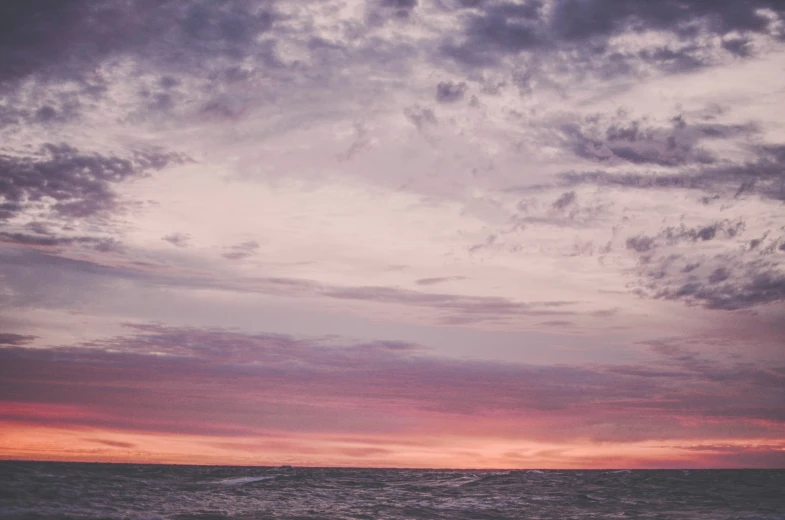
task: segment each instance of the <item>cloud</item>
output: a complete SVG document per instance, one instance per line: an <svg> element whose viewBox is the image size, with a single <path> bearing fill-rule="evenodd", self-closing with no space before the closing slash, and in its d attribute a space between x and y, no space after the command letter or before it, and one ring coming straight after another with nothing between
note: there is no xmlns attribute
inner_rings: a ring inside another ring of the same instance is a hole
<svg viewBox="0 0 785 520"><path fill-rule="evenodd" d="M543 36L539 30L543 2L533 1L522 4L507 2L491 2L479 4L477 9L463 16L463 40L458 42L448 40L443 46L443 52L450 57L468 65L484 65L493 64L501 53L514 53L535 48L543 43Z"/></svg>
<svg viewBox="0 0 785 520"><path fill-rule="evenodd" d="M104 131L114 123L119 123L123 134L147 120L171 120L186 113L198 113L203 121L216 121L236 118L247 110L247 97L232 92L232 86L254 80L258 71L281 67L275 48L275 38L270 35L277 18L272 1L258 0L219 3L200 0L186 4L171 0L154 3L142 0L96 4L81 0L62 4L45 0L34 0L28 4L4 8L0 63L2 90L0 109L0 129L13 137L15 128L23 127L61 136L72 147L83 149L85 141L95 143L96 139L84 138L100 119ZM75 124L80 130L76 132L65 130Z"/></svg>
<svg viewBox="0 0 785 520"><path fill-rule="evenodd" d="M37 336L27 335L22 335L10 333L0 333L0 345L16 346L20 346L31 342L38 338Z"/></svg>
<svg viewBox="0 0 785 520"><path fill-rule="evenodd" d="M703 280L694 277L679 287L662 289L656 297L674 300L701 303L711 309L726 310L738 310L785 300L785 274L777 270L767 271L756 271L753 266L741 271L735 270L733 278L730 272L724 268L718 268L712 271L708 277Z"/></svg>
<svg viewBox="0 0 785 520"><path fill-rule="evenodd" d="M55 236L49 233L32 235L21 233L16 233L0 232L0 242L26 246L42 247L47 248L68 246L76 244L84 244L92 246L93 249L100 252L106 252L122 250L122 246L119 241L113 238L103 238L84 236Z"/></svg>
<svg viewBox="0 0 785 520"><path fill-rule="evenodd" d="M782 446L772 443L729 443L725 444L715 443L682 445L677 448L689 453L694 453L711 458L715 467L771 468L773 469L781 467L785 462Z"/></svg>
<svg viewBox="0 0 785 520"><path fill-rule="evenodd" d="M654 245L654 240L652 237L642 236L637 236L635 237L631 237L626 240L626 247L639 253L646 253L651 250Z"/></svg>
<svg viewBox="0 0 785 520"><path fill-rule="evenodd" d="M773 0L740 2L613 0L368 0L351 9L339 2L199 1L33 2L3 8L0 24L0 142L1 300L17 316L63 309L106 322L153 314L141 297L155 291L157 309L170 305L179 323L250 321L262 300L283 325L360 331L418 327L459 334L480 331L493 355L535 359L529 338L559 338L548 359L609 358L617 334L645 335L646 324L698 327L712 318L744 324L745 309L776 314L784 297L785 234L781 214L785 152L776 121L777 64L785 8ZM42 372L8 398L73 401L100 412L82 421L120 421L137 429L198 430L204 409L214 416L213 431L254 431L267 425L245 418L256 404L273 426L295 430L322 423L338 429L408 428L413 423L471 429L467 416L499 413L500 425L479 421L475 427L536 434L538 413L598 440L690 433L689 414L736 426L761 421L776 430L778 399L760 383L782 388L776 366L707 365L696 353L689 362L664 356L650 366L509 366L428 358L430 351L410 342L317 340L192 328L158 327L93 345L39 353L4 349L9 361L32 373L39 362L58 377L41 387ZM179 385L189 390L181 411L172 407L146 414ZM110 405L128 391L136 417L121 417ZM232 381L213 396L201 396L201 382ZM165 150L183 150L200 161L184 167L185 157ZM532 335L502 340L501 328ZM86 384L67 386L66 367ZM109 387L106 398L90 393L91 384ZM207 316L205 307L234 310ZM597 330L608 332L600 348ZM680 308L678 324L667 320ZM405 262L406 272L388 268Z"/></svg>
<svg viewBox="0 0 785 520"><path fill-rule="evenodd" d="M274 19L267 2L252 2L244 1L220 4L204 1L192 2L187 5L170 0L153 4L141 0L96 4L81 0L64 4L47 0L35 0L4 8L2 42L9 51L4 52L0 64L4 80L20 78L30 74L55 75L60 78L83 80L99 61L110 57L130 54L161 62L173 67L200 67L198 58L207 59L224 56L235 58L248 55L251 48L256 48L256 38L271 28Z"/></svg>
<svg viewBox="0 0 785 520"><path fill-rule="evenodd" d="M777 436L784 420L781 391L785 383L785 367L717 363L683 351L667 356L659 366L544 366L433 358L417 346L396 341L357 345L339 338L304 338L275 334L245 334L217 329L172 328L158 325L136 325L134 335L91 342L82 346L51 349L27 349L11 346L0 349L3 402L28 402L27 409L54 405L92 411L86 415L67 414L58 422L145 431L204 434L233 431L242 436L267 429L325 433L342 431L391 432L402 423L417 431L446 428L456 434L494 434L553 441L581 438L619 442L687 438L722 438L733 424L740 424L744 435ZM42 421L20 411L5 415L5 420ZM628 430L632 420L647 424L643 430Z"/></svg>
<svg viewBox="0 0 785 520"><path fill-rule="evenodd" d="M752 125L727 125L702 121L690 122L681 114L672 118L668 125L655 124L649 121L632 119L623 112L609 120L599 114L589 116L581 123L573 122L563 125L562 131L566 138L568 148L578 156L598 162L645 164L664 166L673 166L689 164L712 164L719 160L710 152L699 145L704 141L748 137L756 134L758 130Z"/></svg>
<svg viewBox="0 0 785 520"><path fill-rule="evenodd" d="M782 16L784 8L775 0L763 0L738 4L716 4L702 0L690 0L678 3L668 2L653 4L644 0L566 0L515 2L500 0L490 0L486 2L461 2L458 8L462 30L460 37L446 37L442 47L443 54L467 66L488 68L495 66L507 56L526 54L537 56L548 55L558 60L564 59L570 68L600 75L631 74L639 64L649 64L669 72L683 72L707 65L717 58L706 58L723 49L739 57L750 56L742 50L744 44L724 43L718 46L702 35L722 36L731 35L727 42L734 42L733 35L750 33L777 37L777 25L773 19ZM620 34L656 32L668 34L671 41L666 45L652 43L649 47L633 50L617 43Z"/></svg>
<svg viewBox="0 0 785 520"><path fill-rule="evenodd" d="M0 220L9 220L36 206L43 206L60 218L84 218L115 209L118 201L111 185L135 177L142 176L178 160L177 156L156 152L137 152L130 157L103 156L95 153L82 153L67 144L45 144L34 155L22 156L0 155Z"/></svg>
<svg viewBox="0 0 785 520"><path fill-rule="evenodd" d="M619 31L631 29L662 29L686 36L693 34L698 29L703 28L715 33L724 34L735 31L766 31L770 27L767 18L759 13L759 9L766 8L781 12L783 7L775 0L763 0L739 4L718 4L702 0L690 0L678 3L662 2L655 5L642 0L636 0L629 2L618 0L593 0L586 2L575 0L562 0L555 3L555 9L553 17L555 31L566 40L583 40L595 37L606 37Z"/></svg>
<svg viewBox="0 0 785 520"><path fill-rule="evenodd" d="M0 257L0 264L4 277L2 281L4 290L0 295L0 300L9 308L30 307L43 308L52 307L69 308L73 305L86 302L96 297L96 292L111 286L113 280L139 280L146 277L139 265L130 265L123 267L111 267L90 261L69 259L59 255L66 253L57 250L49 251L53 246L42 246L21 248L15 251L5 251ZM95 247L95 242L87 242L90 246Z"/></svg>
<svg viewBox="0 0 785 520"><path fill-rule="evenodd" d="M723 220L695 227L680 226L663 228L656 236L637 235L626 239L626 248L639 256L639 270L644 278L643 285L653 297L703 305L709 309L726 310L738 310L785 300L785 274L781 269L782 259L778 258L778 239L771 240L766 237L752 240L745 248L731 247L746 242L741 238L745 229L745 220ZM704 247L716 249L713 254L700 253ZM702 246L702 243L719 242L723 244ZM716 252L717 247L723 247L722 252Z"/></svg>
<svg viewBox="0 0 785 520"><path fill-rule="evenodd" d="M82 440L92 443L95 443L114 448L123 448L127 449L136 448L137 446L136 444L128 442L103 439L87 438Z"/></svg>
<svg viewBox="0 0 785 520"><path fill-rule="evenodd" d="M465 279L465 277L458 277L454 276L452 277L445 277L425 278L416 280L416 285L426 285L424 286L432 285Z"/></svg>
<svg viewBox="0 0 785 520"><path fill-rule="evenodd" d="M97 297L96 288L111 287L120 280L134 284L186 289L213 289L243 293L253 293L284 297L320 297L326 300L355 302L416 308L429 311L430 319L442 324L491 324L509 323L525 317L555 317L576 316L580 311L575 306L581 302L560 300L522 301L510 298L415 291L398 287L338 285L322 283L305 278L219 276L214 273L183 272L162 264L138 264L126 260L99 262L66 258L40 251L26 251L16 255L0 256L0 265L8 276L5 282L14 295L6 298L17 305L63 305L67 302ZM251 257L258 249L258 244L240 243L221 256L233 260L239 260ZM420 285L426 287L449 281L437 279L425 279ZM454 277L455 282L463 277Z"/></svg>
<svg viewBox="0 0 785 520"><path fill-rule="evenodd" d="M436 100L441 103L453 103L459 101L464 98L464 96L468 88L465 82L456 83L448 82L441 82L437 84L436 93Z"/></svg>
<svg viewBox="0 0 785 520"><path fill-rule="evenodd" d="M751 43L749 39L736 37L737 38L728 38L722 41L722 45L724 48L733 54L740 57L749 57L752 52Z"/></svg>
<svg viewBox="0 0 785 520"><path fill-rule="evenodd" d="M392 11L394 15L400 18L405 18L409 17L411 13L418 5L418 0L381 0L380 5L383 9Z"/></svg>
<svg viewBox="0 0 785 520"><path fill-rule="evenodd" d="M690 171L665 172L656 174L629 173L625 172L614 173L602 171L576 173L572 172L562 174L561 178L566 186L573 186L588 184L631 189L680 190L694 190L705 191L711 194L719 193L738 198L745 193L753 193L762 197L785 201L785 193L781 187L782 167L785 162L785 156L780 156L778 146L765 146L757 149L758 159L744 163L714 166L709 165ZM676 164L669 161L658 161L663 165Z"/></svg>
<svg viewBox="0 0 785 520"><path fill-rule="evenodd" d="M612 256L624 249L638 261L635 269L640 277L634 292L642 296L677 301L718 310L738 310L782 301L783 258L779 254L783 238L776 207L785 199L781 146L772 141L761 143L761 127L756 123L723 123L710 111L677 114L665 124L644 118L634 118L624 109L611 116L595 114L565 124L555 121L565 139L562 145L581 159L594 163L596 169L558 173L552 185L531 185L516 192L530 195L518 203L515 221L522 226L564 226L575 221L597 233L599 225L613 225L613 232L599 254ZM654 206L637 212L630 197L661 201L657 214L663 224L646 224L640 219L655 212ZM586 251L593 256L600 246L593 240ZM577 255L584 251L575 242ZM581 211L593 206L596 212Z"/></svg>
<svg viewBox="0 0 785 520"><path fill-rule="evenodd" d="M319 292L329 298L414 306L434 309L440 313L443 323L456 324L467 324L487 322L501 322L508 318L528 316L566 316L575 314L570 310L555 310L561 307L568 307L576 302L555 301L535 302L521 302L499 297L475 297L449 294L427 293L387 287L364 286L366 287L325 287Z"/></svg>
<svg viewBox="0 0 785 520"><path fill-rule="evenodd" d="M222 255L225 258L232 260L240 260L254 255L260 246L256 241L248 241L229 247L230 250Z"/></svg>
<svg viewBox="0 0 785 520"><path fill-rule="evenodd" d="M555 201L552 205L554 209L562 210L574 203L576 199L576 195L574 191L566 192Z"/></svg>
<svg viewBox="0 0 785 520"><path fill-rule="evenodd" d="M744 231L745 224L743 220L726 220L713 222L709 224L696 227L688 227L683 224L678 227L670 226L662 229L656 237L639 236L628 238L627 247L641 253L648 252L658 244L666 244L671 245L683 242L693 243L698 242L705 242L713 240L734 239Z"/></svg>
<svg viewBox="0 0 785 520"><path fill-rule="evenodd" d="M549 327L563 328L568 327L574 327L577 325L572 322L564 320L550 320L542 322L538 323L538 325Z"/></svg>
<svg viewBox="0 0 785 520"><path fill-rule="evenodd" d="M188 233L174 233L169 235L162 237L162 240L168 242L177 247L187 247L189 241L191 237Z"/></svg>
<svg viewBox="0 0 785 520"><path fill-rule="evenodd" d="M419 106L413 106L415 107L410 107L404 110L404 114L409 121L420 131L425 131L438 125L438 119L432 109Z"/></svg>

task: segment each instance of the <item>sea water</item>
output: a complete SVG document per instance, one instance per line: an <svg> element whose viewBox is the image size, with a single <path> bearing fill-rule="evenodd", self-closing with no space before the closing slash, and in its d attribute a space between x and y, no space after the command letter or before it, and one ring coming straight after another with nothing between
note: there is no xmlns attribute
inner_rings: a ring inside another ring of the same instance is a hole
<svg viewBox="0 0 785 520"><path fill-rule="evenodd" d="M666 470L526 471L430 470L279 467L241 467L23 462L0 462L0 518L39 519L362 519L628 519L785 520L785 470Z"/></svg>

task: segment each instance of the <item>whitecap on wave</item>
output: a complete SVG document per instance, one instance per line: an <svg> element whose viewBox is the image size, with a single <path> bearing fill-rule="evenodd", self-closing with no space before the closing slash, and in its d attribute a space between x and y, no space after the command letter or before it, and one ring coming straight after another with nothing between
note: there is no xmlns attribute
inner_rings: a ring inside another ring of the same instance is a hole
<svg viewBox="0 0 785 520"><path fill-rule="evenodd" d="M216 483L227 486L234 486L246 484L254 482L275 479L275 476L248 476L246 477L239 477L223 479L216 482Z"/></svg>

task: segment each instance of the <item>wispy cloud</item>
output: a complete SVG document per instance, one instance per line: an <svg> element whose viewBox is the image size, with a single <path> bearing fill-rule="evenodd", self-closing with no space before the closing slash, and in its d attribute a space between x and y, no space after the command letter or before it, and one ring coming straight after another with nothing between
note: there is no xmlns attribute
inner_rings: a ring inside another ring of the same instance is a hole
<svg viewBox="0 0 785 520"><path fill-rule="evenodd" d="M20 346L31 342L37 338L35 336L23 335L8 333L0 333L0 345L13 346Z"/></svg>
<svg viewBox="0 0 785 520"><path fill-rule="evenodd" d="M349 343L333 338L300 338L271 334L250 335L221 330L183 329L138 324L136 334L99 341L77 347L31 350L10 346L3 348L5 374L3 401L46 406L66 403L90 414L62 417L59 422L113 429L207 434L232 430L249 435L258 430L303 430L328 433L355 431L393 433L396 421L404 421L411 433L435 430L443 423L455 433L508 437L516 429L529 440L590 438L598 442L625 442L688 438L716 438L727 435L726 426L740 421L746 426L736 435L778 438L783 423L781 389L785 381L785 367L715 362L681 349L654 348L666 358L650 366L544 366L449 360L430 356L421 347L401 342ZM31 421L36 418L21 411L6 415L6 420ZM198 391L212 382L221 384L209 392ZM113 405L118 398L127 404L121 411ZM634 422L645 422L646 429L631 428ZM177 401L177 410L160 404ZM462 416L475 418L461 427ZM248 414L251 409L267 411L261 415Z"/></svg>

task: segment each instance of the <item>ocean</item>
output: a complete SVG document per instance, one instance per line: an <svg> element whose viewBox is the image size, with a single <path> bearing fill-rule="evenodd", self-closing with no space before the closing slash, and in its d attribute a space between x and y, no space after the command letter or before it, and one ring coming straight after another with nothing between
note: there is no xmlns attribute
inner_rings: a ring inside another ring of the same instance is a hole
<svg viewBox="0 0 785 520"><path fill-rule="evenodd" d="M197 466L28 462L0 462L0 519L426 519L596 519L785 520L785 470L677 470L509 471Z"/></svg>

